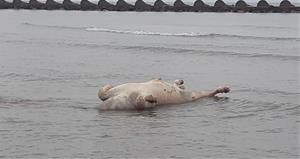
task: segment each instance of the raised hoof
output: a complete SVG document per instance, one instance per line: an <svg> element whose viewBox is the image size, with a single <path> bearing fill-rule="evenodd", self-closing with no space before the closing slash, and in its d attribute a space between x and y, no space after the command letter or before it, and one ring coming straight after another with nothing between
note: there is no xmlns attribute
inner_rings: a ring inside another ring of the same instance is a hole
<svg viewBox="0 0 300 159"><path fill-rule="evenodd" d="M185 88L185 86L181 85L180 85L177 87L184 90Z"/></svg>
<svg viewBox="0 0 300 159"><path fill-rule="evenodd" d="M178 79L173 82L177 85L183 85L184 83L184 81L182 80L178 80Z"/></svg>
<svg viewBox="0 0 300 159"><path fill-rule="evenodd" d="M230 88L228 87L220 86L222 87L217 88L216 92L219 93L226 93L230 92Z"/></svg>

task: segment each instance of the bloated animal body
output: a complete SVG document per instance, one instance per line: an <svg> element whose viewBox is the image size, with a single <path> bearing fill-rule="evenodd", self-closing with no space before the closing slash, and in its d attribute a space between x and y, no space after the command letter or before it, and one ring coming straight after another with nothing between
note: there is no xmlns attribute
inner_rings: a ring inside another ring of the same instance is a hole
<svg viewBox="0 0 300 159"><path fill-rule="evenodd" d="M100 109L109 110L132 109L140 109L153 108L161 105L178 104L194 101L203 97L213 96L219 93L226 93L231 90L227 87L220 87L213 91L206 92L186 91L183 85L184 84L183 80L175 80L174 85L160 79L155 79L150 81L141 83L129 83L123 84L116 86L107 85L101 88L98 94L99 98L103 101L101 104Z"/></svg>

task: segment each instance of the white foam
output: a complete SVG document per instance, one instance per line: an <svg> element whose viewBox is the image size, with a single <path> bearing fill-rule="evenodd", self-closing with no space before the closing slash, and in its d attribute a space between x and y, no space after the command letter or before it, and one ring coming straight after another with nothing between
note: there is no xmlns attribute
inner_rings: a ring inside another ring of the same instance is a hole
<svg viewBox="0 0 300 159"><path fill-rule="evenodd" d="M193 33L170 33L156 32L140 31L121 30L117 30L111 29L102 28L90 27L91 28L86 28L86 31L90 31L103 32L118 33L127 34L146 35L152 35L169 36L185 36L190 37L201 36L201 34Z"/></svg>

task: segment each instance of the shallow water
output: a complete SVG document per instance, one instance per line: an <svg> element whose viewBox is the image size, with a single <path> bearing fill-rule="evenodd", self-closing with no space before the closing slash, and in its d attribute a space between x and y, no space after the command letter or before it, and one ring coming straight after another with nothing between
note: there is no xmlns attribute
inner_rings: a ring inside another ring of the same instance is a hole
<svg viewBox="0 0 300 159"><path fill-rule="evenodd" d="M196 158L200 157L215 158L299 158L299 152L299 32L299 14L268 14L198 13L151 13L117 12L43 11L0 10L0 71L0 157L13 158L88 157L92 158L103 157L121 157ZM229 85L232 89L231 93L221 95L221 98L210 98L191 103L143 111L98 111L99 102L97 95L98 89L105 84L118 84L128 82L141 82L159 77L171 82L176 79L184 79L187 89L196 90L209 90L221 85Z"/></svg>

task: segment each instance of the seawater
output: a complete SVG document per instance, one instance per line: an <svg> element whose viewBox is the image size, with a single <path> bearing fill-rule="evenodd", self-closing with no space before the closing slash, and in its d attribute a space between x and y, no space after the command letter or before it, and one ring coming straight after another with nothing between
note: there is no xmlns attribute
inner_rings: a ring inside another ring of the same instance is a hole
<svg viewBox="0 0 300 159"><path fill-rule="evenodd" d="M56 157L85 158L117 158L121 157L136 158L294 158L299 158L299 39L299 14L180 13L113 12L51 11L17 10L0 10L0 43L0 156L4 158L52 158ZM98 88L106 84L119 84L127 82L142 82L158 77L171 82L176 79L183 79L187 88L193 90L211 90L220 85L228 85L233 89L231 93L221 95L217 98L209 98L186 104L163 107L151 110L139 111L98 111L100 101L97 97Z"/></svg>

